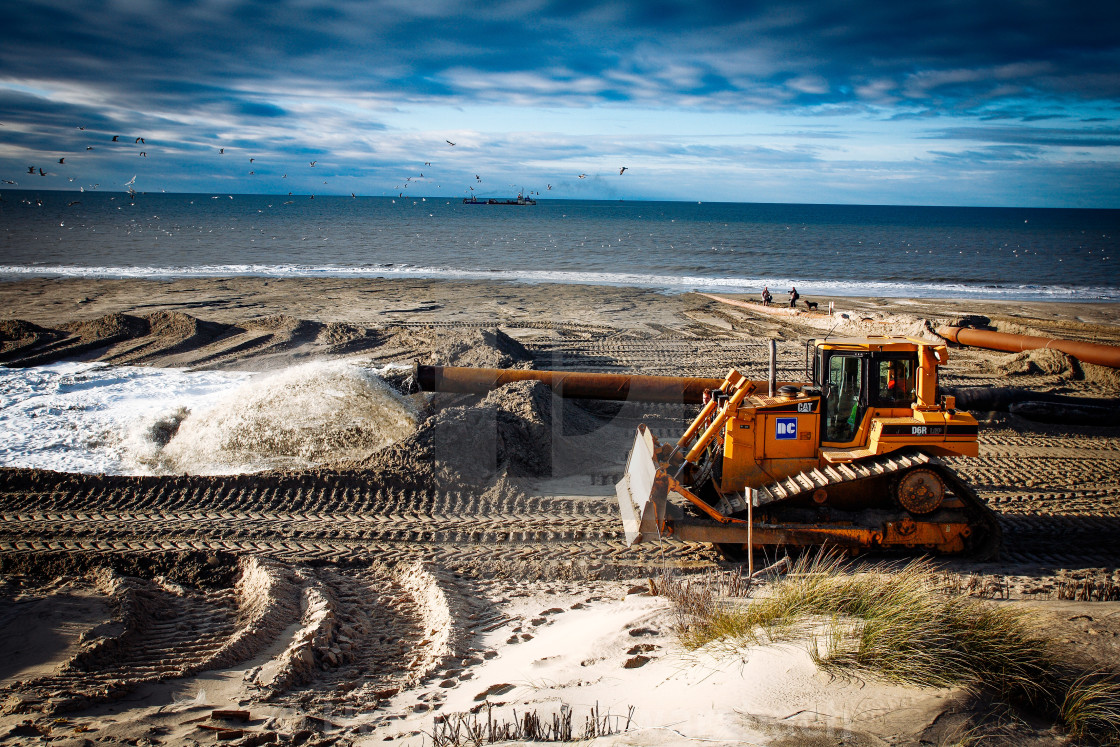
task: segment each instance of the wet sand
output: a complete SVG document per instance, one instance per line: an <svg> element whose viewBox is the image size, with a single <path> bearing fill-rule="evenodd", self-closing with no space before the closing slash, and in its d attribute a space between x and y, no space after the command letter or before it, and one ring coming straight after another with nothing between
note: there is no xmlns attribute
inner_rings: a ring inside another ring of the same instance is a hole
<svg viewBox="0 0 1120 747"><path fill-rule="evenodd" d="M221 477L190 475L118 477L0 469L0 646L9 664L0 673L0 731L14 743L36 743L45 734L75 743L210 743L220 736L234 743L430 744L436 715L465 712L489 701L503 720L535 709L545 716L567 703L579 725L597 702L619 729L631 705L636 709L627 733L599 739L602 744L780 743L954 740L984 708L958 692L829 679L795 646L752 650L746 660L683 653L672 633L675 618L664 599L649 596L647 578L664 571L734 570L706 546L623 547L612 494L636 422L647 422L665 437L679 432L691 414L684 406L566 404L560 413L537 385L521 384L480 399L413 394L426 422L393 448L310 470ZM692 294L673 296L629 288L436 281L232 278L175 280L34 280L0 283L0 352L9 365L79 358L120 364L273 370L333 357L377 366L410 361L721 377L732 364L754 377L764 372L766 339L779 340L779 366L793 376L804 367L804 339L822 335L921 334L962 315L985 315L997 329L1120 344L1117 304L1055 304L894 299L821 299L818 313L740 309ZM998 562L940 561L966 591L1027 606L1056 641L1085 661L1112 667L1120 651L1120 601L1104 601L1119 587L1120 427L1038 423L997 410L981 413L981 457L953 462L1000 516L1006 547ZM952 348L943 379L948 385L1022 388L1105 399L1120 396L1116 372L1059 357ZM1048 722L1015 733L1018 743L1056 743ZM248 710L249 721L212 717L216 709Z"/></svg>

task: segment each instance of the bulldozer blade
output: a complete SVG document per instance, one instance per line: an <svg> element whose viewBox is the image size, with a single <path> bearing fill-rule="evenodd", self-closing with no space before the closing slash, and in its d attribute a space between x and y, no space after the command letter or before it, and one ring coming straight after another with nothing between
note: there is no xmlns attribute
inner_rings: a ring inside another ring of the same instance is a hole
<svg viewBox="0 0 1120 747"><path fill-rule="evenodd" d="M658 516L664 519L666 508L666 483L664 479L658 479L659 465L655 458L657 443L644 424L638 427L633 447L628 457L626 470L622 478L616 485L616 495L624 528L626 545L630 546L643 541L655 540L662 534Z"/></svg>

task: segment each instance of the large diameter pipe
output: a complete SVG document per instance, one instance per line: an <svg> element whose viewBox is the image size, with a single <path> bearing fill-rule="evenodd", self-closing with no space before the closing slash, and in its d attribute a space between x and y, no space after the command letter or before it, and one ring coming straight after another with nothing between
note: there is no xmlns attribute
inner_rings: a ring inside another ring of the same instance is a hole
<svg viewBox="0 0 1120 747"><path fill-rule="evenodd" d="M1009 352L1021 352L1036 349L1048 348L1057 350L1072 356L1081 361L1114 368L1120 368L1120 347L1080 341L1005 333L967 328L944 326L937 329L937 334L958 344Z"/></svg>
<svg viewBox="0 0 1120 747"><path fill-rule="evenodd" d="M516 381L539 381L551 387L558 397L582 399L682 403L702 403L705 390L719 389L724 379L693 377L677 377L535 370L431 366L416 364L413 376L420 390L484 395L494 389ZM767 382L747 382L744 386L753 383L758 390ZM778 382L779 386L789 383L800 385L804 382Z"/></svg>
<svg viewBox="0 0 1120 747"><path fill-rule="evenodd" d="M414 371L414 377L420 389L426 391L484 394L503 385L518 381L540 381L550 387L559 397L583 399L687 403L701 403L705 389L718 389L724 380L711 378L677 377L513 369L451 367L416 365Z"/></svg>

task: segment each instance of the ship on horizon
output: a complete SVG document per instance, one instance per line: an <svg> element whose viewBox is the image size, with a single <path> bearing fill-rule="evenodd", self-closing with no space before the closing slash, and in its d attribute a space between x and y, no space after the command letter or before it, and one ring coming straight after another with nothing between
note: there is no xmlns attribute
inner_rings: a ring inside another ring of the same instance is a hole
<svg viewBox="0 0 1120 747"><path fill-rule="evenodd" d="M525 197L524 195L519 193L515 199L497 199L493 198L481 199L473 195L471 197L463 199L463 204L480 205L535 205L538 203L534 199Z"/></svg>

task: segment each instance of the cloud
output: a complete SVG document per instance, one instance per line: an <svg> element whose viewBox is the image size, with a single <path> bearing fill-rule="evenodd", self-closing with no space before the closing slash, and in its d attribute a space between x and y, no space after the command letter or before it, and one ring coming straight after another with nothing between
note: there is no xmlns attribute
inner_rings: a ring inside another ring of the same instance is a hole
<svg viewBox="0 0 1120 747"><path fill-rule="evenodd" d="M679 143L649 156L667 173L683 165L725 174L719 157L798 168L823 154L790 141L875 140L859 127L867 121L886 123L915 140L973 141L964 148L940 147L927 161L1014 162L1013 149L1076 147L1102 152L1116 145L1120 73L1120 4L939 0L918 4L857 0L812 0L790 4L707 3L679 0L494 0L484 5L403 0L105 0L85 3L27 0L0 7L0 106L5 114L0 169L16 169L29 154L77 153L75 170L138 154L101 146L112 134L144 134L150 142L148 169L171 180L222 178L257 185L227 163L192 160L223 147L264 159L255 177L313 160L375 180L384 191L397 185L393 171L430 156L452 130L462 133L454 175L470 173L467 157L545 180L567 172L580 147L547 127L537 128L524 148L508 140L517 127L478 113L516 109L586 112L587 158L646 153L633 133L645 132L656 144ZM686 143L692 132L663 131L654 112L740 117L740 123ZM768 130L769 136L731 148L717 138L753 131L757 117L784 117L788 125ZM564 172L523 169L523 163L548 164L551 160ZM1043 121L1071 127L1014 127ZM815 135L809 117L827 126ZM465 113L459 121L446 114L456 108ZM928 142L911 149L924 155Z"/></svg>
<svg viewBox="0 0 1120 747"><path fill-rule="evenodd" d="M961 126L948 128L931 133L928 137L937 139L977 141L1024 145L1089 148L1111 148L1120 147L1120 126L1072 129L1027 127L998 127Z"/></svg>
<svg viewBox="0 0 1120 747"><path fill-rule="evenodd" d="M921 5L817 0L789 8L756 9L749 5L674 2L538 3L491 2L482 13L470 5L447 6L438 14L424 3L231 0L183 4L162 0L64 5L32 1L8 5L0 67L15 79L71 79L135 94L158 94L199 81L232 98L255 81L288 80L338 95L362 90L439 98L531 99L536 96L583 105L590 100L671 101L697 94L732 93L712 101L717 106L750 108L809 97L800 103L906 99L921 102L935 96L966 100L984 96L1004 86L1068 97L1111 98L1120 93L1120 76L1099 71L1117 69L1120 50L1112 30L1120 25L1120 12L1115 5L1082 6L996 2L979 5L961 0L936 0Z"/></svg>

